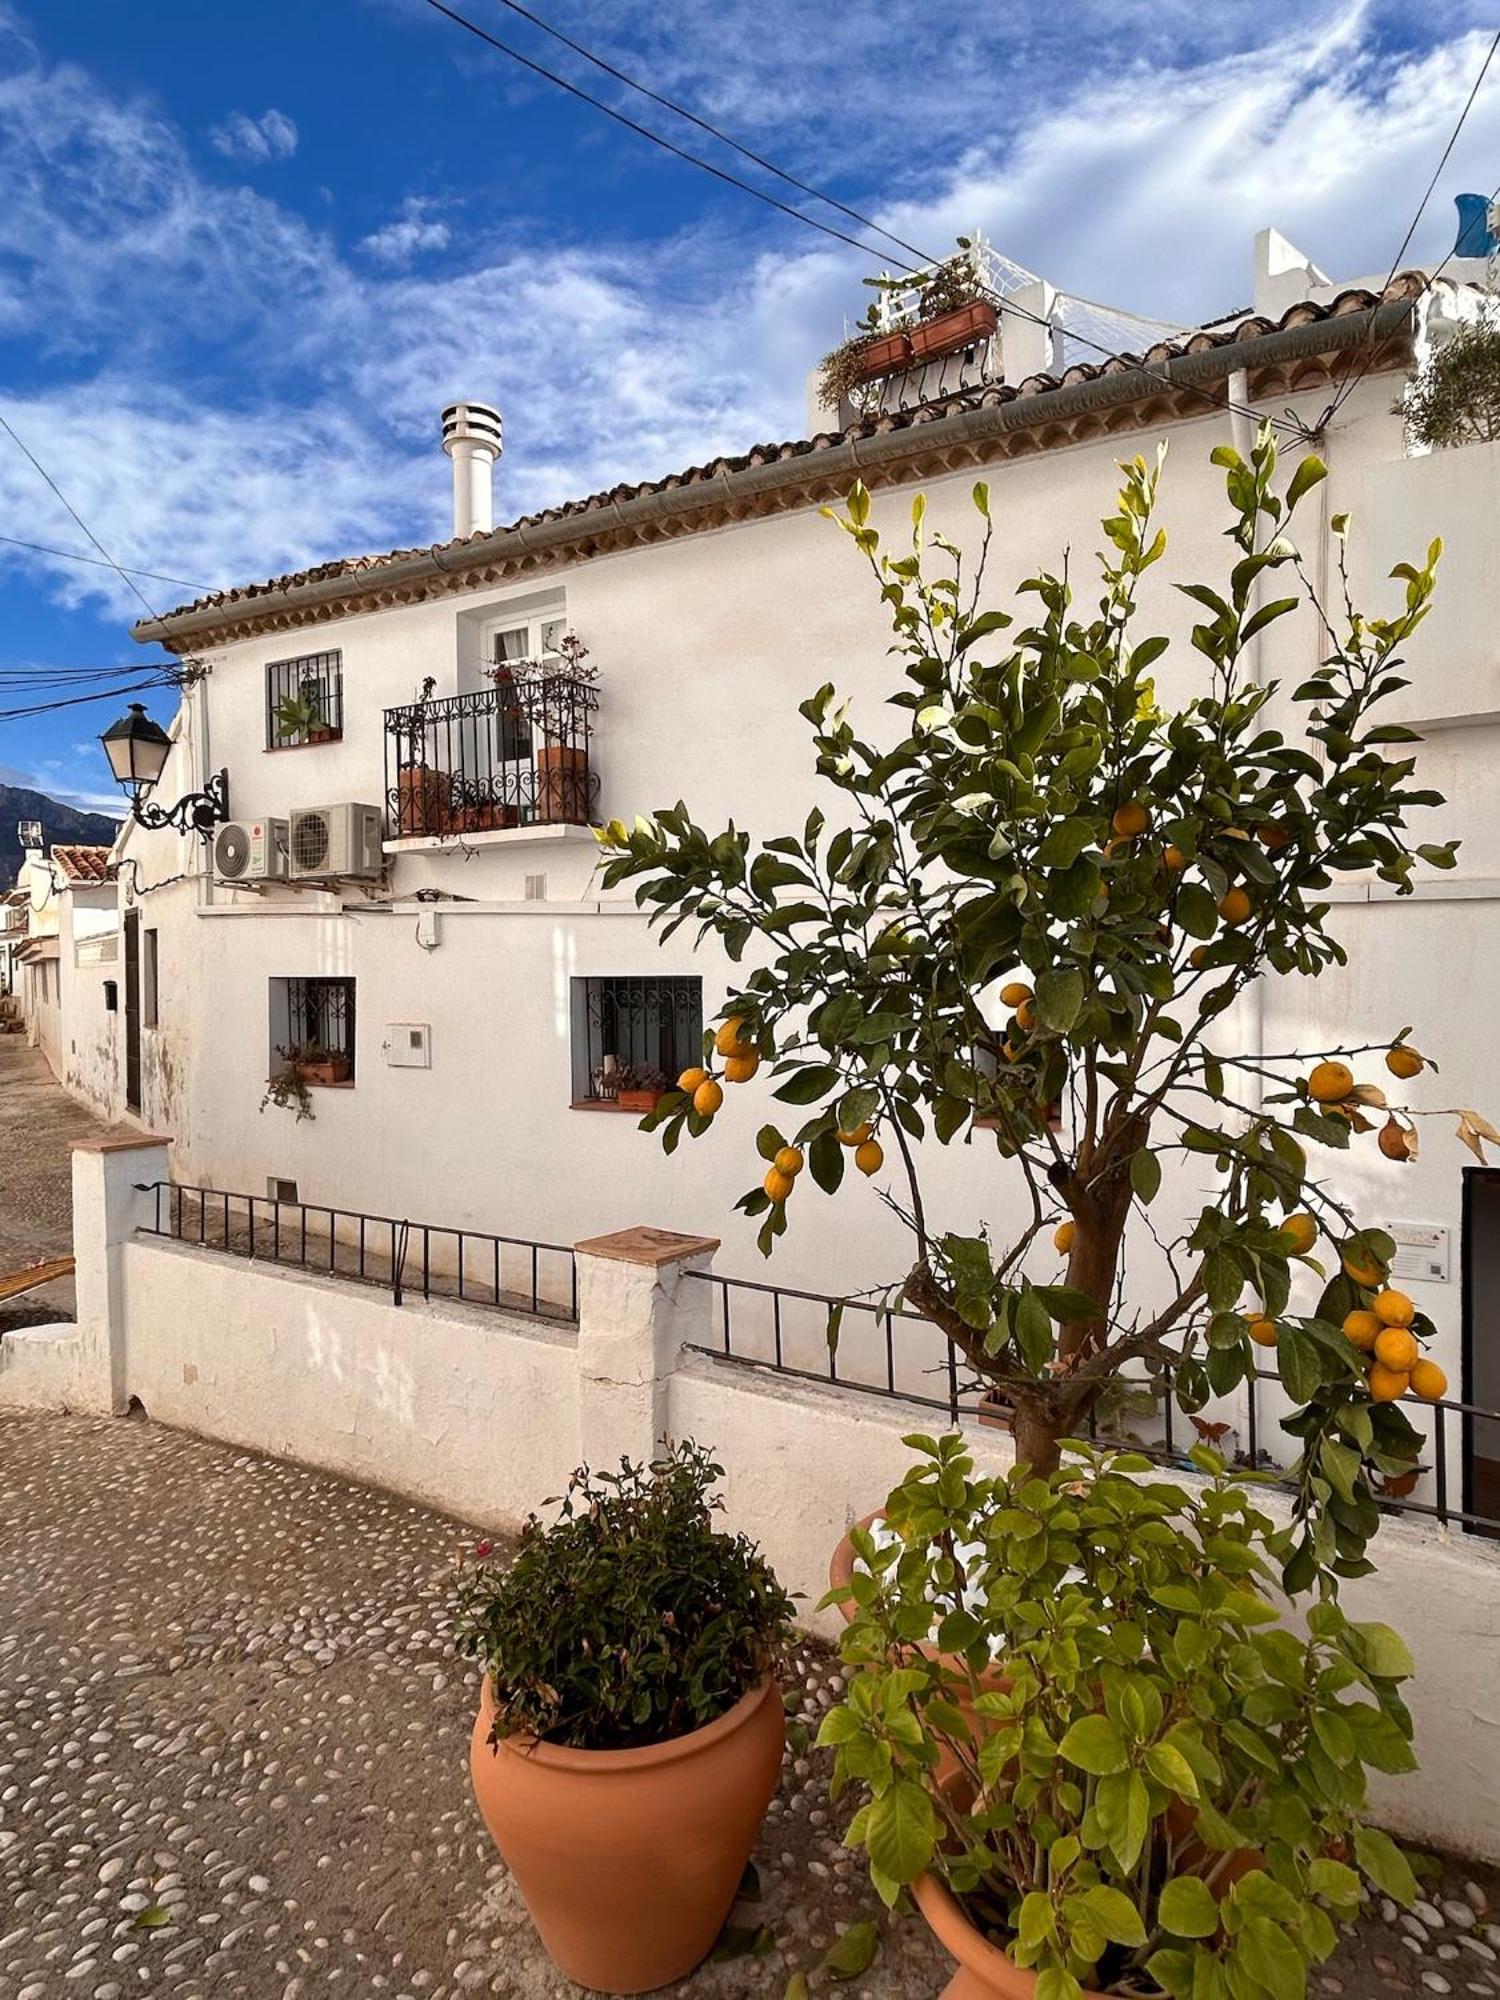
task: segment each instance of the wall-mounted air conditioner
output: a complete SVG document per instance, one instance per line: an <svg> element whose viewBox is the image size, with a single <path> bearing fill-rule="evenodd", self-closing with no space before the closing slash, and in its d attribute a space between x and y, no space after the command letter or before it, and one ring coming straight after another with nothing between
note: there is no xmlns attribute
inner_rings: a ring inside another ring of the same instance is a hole
<svg viewBox="0 0 1500 2000"><path fill-rule="evenodd" d="M217 827L213 842L213 869L216 877L225 882L257 882L286 879L288 872L288 822L283 819L268 819L256 822L229 822Z"/></svg>
<svg viewBox="0 0 1500 2000"><path fill-rule="evenodd" d="M290 879L373 878L382 873L382 816L378 807L357 803L342 803L333 806L295 810L290 816L289 871Z"/></svg>

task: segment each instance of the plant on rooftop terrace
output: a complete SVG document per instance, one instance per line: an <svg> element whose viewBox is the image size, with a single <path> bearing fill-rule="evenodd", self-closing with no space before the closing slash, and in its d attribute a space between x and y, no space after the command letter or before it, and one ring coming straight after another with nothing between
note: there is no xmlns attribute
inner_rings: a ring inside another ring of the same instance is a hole
<svg viewBox="0 0 1500 2000"><path fill-rule="evenodd" d="M1484 322L1464 327L1434 353L1420 374L1413 378L1394 412L1405 417L1409 439L1425 447L1442 448L1500 440L1500 325Z"/></svg>
<svg viewBox="0 0 1500 2000"><path fill-rule="evenodd" d="M1205 1446L1193 1451L1202 1486L1146 1480L1147 1459L1092 1455L1043 1481L1022 1468L979 1479L961 1438L912 1438L919 1460L884 1505L885 1538L855 1531L861 1560L849 1586L857 1602L842 1641L849 1692L822 1722L819 1743L835 1751L834 1791L853 1783L865 1794L845 1839L865 1850L875 1888L892 1905L909 1885L928 1921L971 1976L951 1992L1019 1994L1014 1967L1035 1975L1035 2000L1084 2000L1085 1992L1201 2000L1298 2000L1371 1886L1407 1904L1416 1896L1411 1867L1390 1839L1362 1823L1367 1771L1412 1771L1412 1722L1400 1690L1413 1668L1406 1646L1387 1625L1351 1622L1332 1600L1311 1607L1305 1636L1282 1623L1266 1552L1277 1538L1249 1475L1232 1476Z"/></svg>
<svg viewBox="0 0 1500 2000"><path fill-rule="evenodd" d="M1132 1364L1169 1370L1179 1404L1194 1412L1272 1364L1297 1408L1284 1427L1302 1443L1287 1587L1366 1572L1365 1544L1380 1522L1370 1477L1403 1474L1420 1440L1395 1398L1444 1393L1442 1371L1419 1357L1431 1324L1385 1282L1394 1242L1360 1220L1309 1164L1309 1148L1349 1149L1380 1111L1402 1142L1381 1152L1410 1157L1418 1115L1354 1073L1361 1049L1247 1050L1225 1014L1259 974L1315 976L1345 960L1325 891L1342 875L1371 872L1406 895L1418 864L1452 867L1455 843L1413 845L1410 822L1442 798L1413 782L1412 731L1376 719L1431 599L1441 544L1395 571L1398 603L1386 617L1319 600L1291 534L1296 509L1326 472L1308 455L1278 491L1276 445L1266 429L1248 459L1219 446L1228 505L1225 575L1178 586L1201 610L1192 635L1200 686L1180 707L1163 706L1151 676L1169 641L1138 633L1137 587L1167 548L1153 518L1161 461L1127 465L1095 607L1079 614L1069 576L1039 575L1019 585L1029 624L981 603L992 528L987 488L977 486L979 560L925 529L918 496L909 548L886 550L859 485L839 518L889 608L901 678L888 697L902 731L889 749L864 741L830 683L803 702L821 777L841 801L842 825L820 812L755 849L742 830L702 831L683 804L599 831L607 886L631 882L667 935L693 921L739 961L753 938L762 961L741 976L704 1058L728 1057L802 1121L789 1133L767 1123L758 1150L777 1172L741 1198L768 1254L811 1183L832 1196L849 1168L899 1171L889 1201L915 1242L900 1292L950 1337L979 1381L1013 1407L1018 1457L1045 1474L1087 1420L1105 1384ZM925 1136L985 1148L1027 1212L1006 1236L947 1227L925 1182ZM1281 698L1282 727L1266 714L1277 687L1248 677L1248 642L1305 603L1323 632L1322 664ZM648 1121L667 1147L708 1134L723 1091L694 1070ZM1218 1176L1218 1188L1180 1227L1152 1217L1169 1160ZM1374 1048L1399 1080L1429 1066L1402 1027ZM1477 1155L1495 1128L1464 1110L1458 1135ZM787 1150L806 1158L806 1174L780 1171Z"/></svg>
<svg viewBox="0 0 1500 2000"><path fill-rule="evenodd" d="M854 332L820 362L818 395L822 406L835 412L863 385L883 373L894 372L910 359L901 332L910 326L937 319L968 304L983 294L983 274L970 239L959 237L955 251L918 276L880 276L861 280L866 286L885 296L888 305L873 299Z"/></svg>

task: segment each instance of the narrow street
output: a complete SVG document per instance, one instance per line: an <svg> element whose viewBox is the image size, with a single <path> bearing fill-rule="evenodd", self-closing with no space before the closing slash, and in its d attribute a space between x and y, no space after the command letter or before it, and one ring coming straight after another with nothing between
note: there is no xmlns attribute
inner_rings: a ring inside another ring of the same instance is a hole
<svg viewBox="0 0 1500 2000"><path fill-rule="evenodd" d="M23 1035L0 1036L0 1275L71 1251L71 1147L74 1142L125 1129L104 1125L66 1093L54 1079L40 1051L27 1046ZM0 1331L73 1317L73 1280L66 1278L0 1305Z"/></svg>

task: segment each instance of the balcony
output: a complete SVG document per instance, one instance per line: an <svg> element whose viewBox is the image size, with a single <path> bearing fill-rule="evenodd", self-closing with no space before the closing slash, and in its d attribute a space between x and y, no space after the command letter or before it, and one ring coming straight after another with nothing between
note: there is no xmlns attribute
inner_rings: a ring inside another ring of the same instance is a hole
<svg viewBox="0 0 1500 2000"><path fill-rule="evenodd" d="M588 678L521 668L514 675L499 671L493 688L440 699L426 698L385 712L385 787L388 846L430 845L486 836L585 827L595 819L599 780L590 763L592 724L598 690Z"/></svg>

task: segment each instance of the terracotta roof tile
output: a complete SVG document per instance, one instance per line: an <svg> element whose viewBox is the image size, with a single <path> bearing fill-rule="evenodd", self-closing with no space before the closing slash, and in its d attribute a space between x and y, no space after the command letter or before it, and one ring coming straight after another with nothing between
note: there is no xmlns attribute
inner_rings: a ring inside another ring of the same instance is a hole
<svg viewBox="0 0 1500 2000"><path fill-rule="evenodd" d="M1415 299L1429 286L1425 272L1403 271L1380 295L1360 286L1343 290L1326 305L1303 300L1274 320L1254 313L1202 327L1177 339L1157 342L1140 353L1125 353L1026 378L1019 386L997 383L958 392L906 409L882 412L839 430L822 431L809 438L757 444L738 455L723 456L653 480L631 483L524 515L507 526L512 531L600 511L632 498L720 481L729 473L839 447L845 443L913 427L966 410L998 406L1022 397L1039 398L1062 388L1249 341L1309 323L1365 311L1385 302ZM330 561L254 583L206 594L166 615L169 619L193 612L243 605L253 614L255 599L338 577L353 577L411 558L427 555L440 563L443 555L463 550L467 541L486 539L486 531L476 530L471 537Z"/></svg>
<svg viewBox="0 0 1500 2000"><path fill-rule="evenodd" d="M68 881L82 883L101 883L114 878L109 859L112 850L108 847L53 844L50 850L51 857Z"/></svg>

